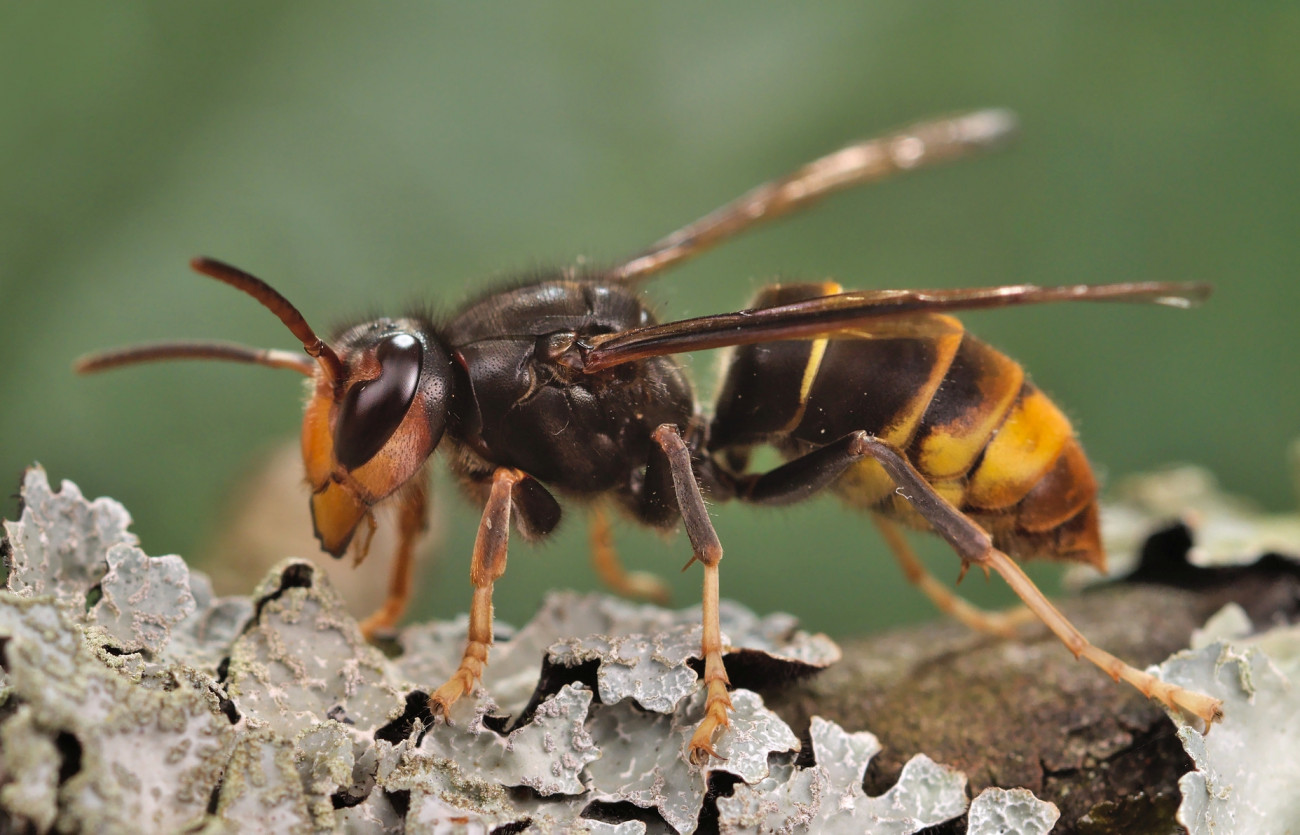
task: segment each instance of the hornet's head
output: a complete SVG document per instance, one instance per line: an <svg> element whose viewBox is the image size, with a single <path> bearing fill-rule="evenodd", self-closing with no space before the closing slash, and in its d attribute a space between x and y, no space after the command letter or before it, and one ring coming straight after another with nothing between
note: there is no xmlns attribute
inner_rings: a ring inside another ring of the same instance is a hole
<svg viewBox="0 0 1300 835"><path fill-rule="evenodd" d="M79 372L92 372L134 363L166 359L223 359L295 370L313 379L304 416L302 446L315 532L325 552L342 557L362 520L372 520L371 508L418 475L445 432L453 379L450 355L428 322L417 319L381 319L350 328L331 346L319 338L295 306L262 280L215 259L197 258L190 263L194 270L248 293L275 314L301 342L308 357L273 349L261 349L221 342L171 342L130 347L86 356L75 364Z"/></svg>
<svg viewBox="0 0 1300 835"><path fill-rule="evenodd" d="M315 531L325 551L341 557L362 520L368 516L371 507L417 476L440 440L446 426L452 383L451 357L425 322L411 319L381 319L348 329L333 346L342 367L336 378L321 365L313 373L314 384L303 416L302 451L307 479L312 491L311 506Z"/></svg>

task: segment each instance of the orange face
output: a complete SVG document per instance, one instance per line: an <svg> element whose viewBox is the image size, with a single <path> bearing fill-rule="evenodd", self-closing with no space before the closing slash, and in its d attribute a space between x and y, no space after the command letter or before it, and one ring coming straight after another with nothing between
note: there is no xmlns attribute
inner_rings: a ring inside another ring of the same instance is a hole
<svg viewBox="0 0 1300 835"><path fill-rule="evenodd" d="M445 352L436 344L399 327L407 322L387 322L385 328L354 329L339 340L344 378L338 383L321 371L314 375L313 390L303 415L302 450L306 476L312 491L311 507L315 531L323 549L338 558L345 552L362 520L370 515L372 507L389 496L420 472L442 435L446 420L446 400L450 371Z"/></svg>

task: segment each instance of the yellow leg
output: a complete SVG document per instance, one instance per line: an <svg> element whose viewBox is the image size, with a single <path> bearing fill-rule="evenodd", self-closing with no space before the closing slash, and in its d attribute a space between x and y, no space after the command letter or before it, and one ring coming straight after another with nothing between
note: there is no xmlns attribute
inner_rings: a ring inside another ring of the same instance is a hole
<svg viewBox="0 0 1300 835"><path fill-rule="evenodd" d="M602 507L598 505L591 508L589 534L593 566L604 584L620 596L651 601L662 605L669 601L670 592L666 583L654 575L647 572L626 572L613 545L612 531L607 515Z"/></svg>
<svg viewBox="0 0 1300 835"><path fill-rule="evenodd" d="M1002 576L1027 606L1066 646L1077 658L1083 657L1104 671L1117 681L1123 680L1136 688L1146 696L1155 699L1167 707L1191 714L1203 720L1207 727L1222 717L1222 704L1220 700L1164 682L1152 675L1131 666L1109 653L1091 644L1086 638L1044 595L1012 559L1002 552L990 546L984 554L972 560L977 564L987 565Z"/></svg>
<svg viewBox="0 0 1300 835"><path fill-rule="evenodd" d="M512 487L526 476L518 470L502 468L495 471L487 502L481 520L473 552L471 571L471 581L474 589L469 622L468 644L458 668L452 676L434 692L429 701L431 713L446 718L452 705L461 697L470 693L480 680L487 663L489 650L493 641L492 584L505 572L509 532Z"/></svg>
<svg viewBox="0 0 1300 835"><path fill-rule="evenodd" d="M703 632L702 647L705 663L703 683L706 688L705 716L693 734L688 746L689 759L697 766L705 765L710 757L720 757L713 748L714 737L729 725L728 711L733 707L727 689L730 683L724 666L719 615L719 583L717 562L710 563L700 559L704 566L702 609Z"/></svg>
<svg viewBox="0 0 1300 835"><path fill-rule="evenodd" d="M689 451L675 426L666 424L656 430L653 437L667 455L671 469L677 501L693 552L689 565L697 561L702 564L704 572L702 600L702 653L705 663L703 683L706 689L705 715L688 744L688 755L692 763L701 767L712 757L718 757L713 745L715 737L729 725L728 711L733 707L727 691L729 682L724 666L720 624L718 564L723 556L722 548L708 515L699 486L691 467Z"/></svg>
<svg viewBox="0 0 1300 835"><path fill-rule="evenodd" d="M913 506L957 552L964 566L973 564L985 570L992 569L1002 576L1024 603L1066 646L1075 656L1085 658L1118 681L1123 680L1170 709L1196 716L1209 725L1222 717L1222 703L1217 699L1164 682L1150 674L1135 668L1090 643L1046 597L1010 557L994 547L988 533L939 494L898 450L877 438L861 433L854 441L854 452L879 461Z"/></svg>
<svg viewBox="0 0 1300 835"><path fill-rule="evenodd" d="M923 565L908 542L898 525L881 515L875 513L875 520L883 537L895 555L907 579L919 588L935 605L938 609L974 630L1007 638L1015 637L1017 628L1036 619L1035 614L1025 606L999 612L989 612L971 604L934 577Z"/></svg>
<svg viewBox="0 0 1300 835"><path fill-rule="evenodd" d="M387 597L381 606L360 624L361 631L367 640L372 640L392 631L409 604L413 586L414 557L417 544L428 523L428 489L426 479L421 475L417 475L399 497L399 542L393 565L390 573Z"/></svg>

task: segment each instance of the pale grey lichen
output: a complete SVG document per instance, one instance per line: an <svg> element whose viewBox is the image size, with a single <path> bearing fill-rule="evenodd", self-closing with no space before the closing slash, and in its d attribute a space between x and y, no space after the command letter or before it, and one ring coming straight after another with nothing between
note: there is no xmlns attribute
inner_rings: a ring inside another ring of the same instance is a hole
<svg viewBox="0 0 1300 835"><path fill-rule="evenodd" d="M17 829L140 833L180 831L488 832L498 827L544 832L641 833L694 832L715 793L718 825L725 830L908 833L955 818L966 810L965 777L918 754L907 764L898 783L877 798L864 795L863 774L880 745L869 732L851 733L818 718L811 727L812 751L800 760L798 736L748 689L734 689L730 727L715 742L721 758L705 771L689 763L684 750L702 714L699 608L673 612L596 595L552 594L537 617L516 632L501 624L483 687L454 706L448 723L427 714L427 692L455 670L466 634L466 619L407 627L397 636L403 652L392 660L368 645L321 571L298 559L280 562L248 597L215 598L208 580L175 557L151 558L138 548L125 509L105 498L90 503L68 482L55 494L38 468L25 475L22 518L5 524L6 591L0 591L0 695L0 814ZM727 601L720 610L729 666L801 674L834 663L840 651L826 636L804 634L787 614L762 617Z"/></svg>
<svg viewBox="0 0 1300 835"><path fill-rule="evenodd" d="M4 521L5 537L15 552L6 557L7 589L24 597L52 595L64 601L85 603L87 592L107 573L106 552L117 544L138 545L138 540L128 529L132 519L119 503L104 497L88 503L75 484L65 480L56 494L51 488L43 470L38 466L25 471L21 491L23 510L17 522Z"/></svg>
<svg viewBox="0 0 1300 835"><path fill-rule="evenodd" d="M526 706L537 684L539 658L545 655L556 665L572 666L591 661L598 662L597 681L601 702L608 704L630 696L648 710L667 710L695 690L697 677L687 664L700 656L700 610L696 607L673 611L601 595L562 591L549 594L535 617L519 631L495 624L497 642L482 684L505 713L516 714ZM802 632L792 616L781 613L760 617L732 601L723 601L719 611L725 644L810 670L825 668L840 658L839 647L825 635ZM439 682L453 674L467 636L468 620L463 616L451 621L415 625L404 629L398 637L404 653L394 663L410 681Z"/></svg>
<svg viewBox="0 0 1300 835"><path fill-rule="evenodd" d="M1226 832L1289 833L1300 818L1300 796L1294 789L1300 782L1300 761L1295 756L1300 747L1300 713L1296 690L1300 667L1300 628L1282 626L1248 641L1218 642L1174 656L1159 667L1161 678L1224 700L1224 718L1205 734L1176 717L1179 737L1196 767L1179 781L1183 797L1177 819L1194 835Z"/></svg>
<svg viewBox="0 0 1300 835"><path fill-rule="evenodd" d="M0 725L5 744L5 784L0 790L0 803L8 814L42 831L50 807L55 809L59 829L104 832L175 831L203 820L212 794L220 782L236 737L210 684L175 671L170 689L147 688L103 663L87 631L67 615L66 608L49 595L26 598L0 591L0 641L4 642L9 702L19 708ZM19 763L49 756L51 745L57 751L56 766L61 778L56 786L40 773L14 772Z"/></svg>
<svg viewBox="0 0 1300 835"><path fill-rule="evenodd" d="M724 832L747 832L888 833L892 835L908 835L961 815L966 809L966 776L918 754L905 764L898 782L880 797L868 798L863 789L864 775L872 757L881 750L878 740L870 732L848 733L834 723L814 716L810 728L815 764L806 768L796 768L768 779L737 786L732 797L718 799L720 826Z"/></svg>
<svg viewBox="0 0 1300 835"><path fill-rule="evenodd" d="M180 661L215 676L218 668L228 656L232 644L252 618L254 611L253 600L246 596L214 597L211 581L201 572L189 572L190 590L195 603L192 613L171 629L171 638L163 655L167 660Z"/></svg>
<svg viewBox="0 0 1300 835"><path fill-rule="evenodd" d="M241 735L226 767L215 816L240 831L287 833L307 833L314 830L313 822L295 763L295 750L292 742L265 729L253 729Z"/></svg>
<svg viewBox="0 0 1300 835"><path fill-rule="evenodd" d="M425 736L419 750L437 758L452 760L471 773L504 786L525 786L544 796L561 794L574 795L585 791L580 775L587 764L600 758L601 754L584 726L593 693L580 685L565 685L558 693L548 698L537 707L531 721L503 736L487 727L483 717L496 706L484 699L465 701L465 705L458 704L452 721ZM465 722L467 708L472 706L475 714Z"/></svg>
<svg viewBox="0 0 1300 835"><path fill-rule="evenodd" d="M659 712L671 712L674 706L696 689L697 675L686 663L698 653L701 629L697 628L648 636L644 635L569 637L551 647L550 658L563 666L572 667L588 661L598 661L597 683L602 703L612 704L625 698L633 698L643 709Z"/></svg>
<svg viewBox="0 0 1300 835"><path fill-rule="evenodd" d="M683 751L703 713L704 693L697 693L685 699L673 712L665 714L641 710L628 701L600 707L593 715L592 736L600 742L603 756L589 767L592 799L608 803L625 802L644 808L653 808L678 832L693 832L709 788L705 773L688 762ZM764 706L756 694L741 689L732 692L731 728L718 739L716 749L722 759L713 770L732 774L746 782L758 782L769 776L769 764L774 755L797 752L800 743L791 730Z"/></svg>
<svg viewBox="0 0 1300 835"><path fill-rule="evenodd" d="M108 569L100 581L100 599L91 608L89 614L91 621L113 637L121 648L129 651L142 650L152 655L161 652L169 640L171 628L195 612L196 602L190 587L189 572L182 559L174 555L152 558L135 546L118 543L106 552L105 559Z"/></svg>
<svg viewBox="0 0 1300 835"><path fill-rule="evenodd" d="M404 823L406 833L438 833L460 829L466 832L486 832L501 826L526 823L529 815L514 807L509 793L503 785L465 773L455 761L420 753L414 753L404 757L380 784L387 791L409 793L409 804Z"/></svg>
<svg viewBox="0 0 1300 835"><path fill-rule="evenodd" d="M968 835L1044 835L1053 829L1061 813L1054 804L1040 800L1025 788L1007 789L990 787L980 793L971 803L968 815Z"/></svg>
<svg viewBox="0 0 1300 835"><path fill-rule="evenodd" d="M1223 832L1290 832L1300 817L1300 798L1293 789L1300 781L1300 718L1300 704L1294 684L1300 679L1300 631L1284 625L1258 633L1243 607L1231 602L1214 615L1191 638L1192 651L1177 654L1155 670L1162 679L1224 700L1224 718L1205 734L1188 725L1184 717L1170 715L1179 726L1179 737L1197 768L1179 781L1183 797L1177 819L1194 835ZM1148 535L1175 522L1184 525L1191 539L1187 561L1198 569L1250 565L1269 555L1300 563L1300 514L1265 514L1241 498L1222 492L1211 474L1197 467L1179 467L1123 480L1103 510L1108 550L1120 557L1115 573L1126 571Z"/></svg>
<svg viewBox="0 0 1300 835"><path fill-rule="evenodd" d="M402 713L405 701L398 685L391 678L391 665L377 649L367 643L336 592L310 564L290 559L276 566L255 592L258 613L231 646L226 689L246 721L257 727L265 726L291 738L327 718L345 722L362 732L372 732Z"/></svg>
<svg viewBox="0 0 1300 835"><path fill-rule="evenodd" d="M355 775L355 748L360 741L356 733L339 721L328 719L300 732L293 741L292 749L295 755L295 762L311 815L320 827L327 828L332 824L334 811L333 796L345 792L352 785Z"/></svg>
<svg viewBox="0 0 1300 835"><path fill-rule="evenodd" d="M60 755L53 739L36 721L31 705L20 705L14 715L0 726L0 750L5 754L0 759L0 806L7 810L18 820L29 822L36 831L45 832L51 828L58 814L58 789L60 766Z"/></svg>

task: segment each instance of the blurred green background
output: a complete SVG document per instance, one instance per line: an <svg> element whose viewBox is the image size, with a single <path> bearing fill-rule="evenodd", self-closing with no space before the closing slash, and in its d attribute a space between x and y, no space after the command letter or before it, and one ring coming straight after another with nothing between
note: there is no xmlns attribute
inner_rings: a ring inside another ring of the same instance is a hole
<svg viewBox="0 0 1300 835"><path fill-rule="evenodd" d="M1164 279L1212 280L1218 289L1210 304L1191 313L1133 306L1032 308L967 316L970 327L1022 362L1074 419L1092 459L1108 479L1176 460L1206 463L1228 487L1276 510L1294 506L1283 449L1300 428L1296 317L1300 306L1300 8L1290 4L938 3L375 4L222 2L6 4L0 12L0 473L13 484L27 462L126 503L149 553L199 554L222 528L242 475L297 430L302 389L295 374L212 363L157 365L79 380L69 363L88 350L151 339L212 337L293 348L288 332L248 298L185 269L192 254L216 255L265 276L324 331L339 321L430 300L446 309L498 277L545 264L615 260L754 185L853 139L950 110L1002 105L1020 113L1024 133L1014 150L838 196L813 211L741 239L662 278L650 291L668 318L736 309L766 280L835 277L851 287L910 287ZM824 500L780 512L714 508L725 547L724 592L761 611L784 609L841 634L932 614L904 583L867 520ZM548 547L517 546L497 594L499 617L522 622L549 586L595 587L578 514ZM426 570L418 609L445 616L468 607L467 559L478 515L447 485L439 485L442 561ZM689 552L683 536L668 543L623 525L617 539L629 563L670 575L680 603L696 599L699 571L676 574ZM292 497L282 524L309 530L305 494ZM930 548L941 577L956 575L952 555ZM711 385L713 357L695 357L696 378ZM968 579L969 593L1005 600ZM387 554L361 570L383 573Z"/></svg>

